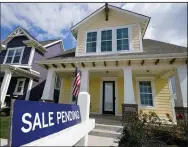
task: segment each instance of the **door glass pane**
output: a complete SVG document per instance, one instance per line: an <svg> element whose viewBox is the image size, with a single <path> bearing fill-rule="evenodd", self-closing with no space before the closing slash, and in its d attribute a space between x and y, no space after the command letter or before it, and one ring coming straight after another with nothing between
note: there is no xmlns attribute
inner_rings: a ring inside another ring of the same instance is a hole
<svg viewBox="0 0 188 147"><path fill-rule="evenodd" d="M105 83L105 95L104 110L107 111L113 111L113 83Z"/></svg>

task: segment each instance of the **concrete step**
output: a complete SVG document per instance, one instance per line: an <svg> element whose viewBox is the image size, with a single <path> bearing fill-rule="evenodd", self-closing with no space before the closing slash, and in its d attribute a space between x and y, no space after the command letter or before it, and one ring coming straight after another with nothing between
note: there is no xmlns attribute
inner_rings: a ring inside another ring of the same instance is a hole
<svg viewBox="0 0 188 147"><path fill-rule="evenodd" d="M95 129L108 130L109 131L118 132L122 132L123 128L122 126L117 125L113 125L99 124L95 124Z"/></svg>
<svg viewBox="0 0 188 147"><path fill-rule="evenodd" d="M117 125L113 125L99 124L95 124L95 128L89 133L89 135L96 136L105 137L109 138L118 139L118 138L121 134L121 132L123 128L122 126Z"/></svg>

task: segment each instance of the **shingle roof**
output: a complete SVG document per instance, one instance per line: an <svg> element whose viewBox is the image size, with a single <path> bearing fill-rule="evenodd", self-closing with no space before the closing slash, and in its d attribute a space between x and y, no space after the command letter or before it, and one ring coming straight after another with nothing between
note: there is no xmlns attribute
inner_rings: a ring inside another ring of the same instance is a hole
<svg viewBox="0 0 188 147"><path fill-rule="evenodd" d="M59 40L60 39L53 39L55 40L51 40L39 41L40 44L44 46L48 44L52 43Z"/></svg>
<svg viewBox="0 0 188 147"><path fill-rule="evenodd" d="M177 53L183 53L187 54L187 47L184 47L163 42L149 39L143 39L143 52L135 53L117 53L105 55L98 55L97 57L117 56L126 56L124 57L139 56L146 55L151 56L157 54ZM52 60L72 58L86 58L91 57L97 58L93 56L83 56L75 57L75 48L66 51L60 54L53 57L46 59L48 60Z"/></svg>

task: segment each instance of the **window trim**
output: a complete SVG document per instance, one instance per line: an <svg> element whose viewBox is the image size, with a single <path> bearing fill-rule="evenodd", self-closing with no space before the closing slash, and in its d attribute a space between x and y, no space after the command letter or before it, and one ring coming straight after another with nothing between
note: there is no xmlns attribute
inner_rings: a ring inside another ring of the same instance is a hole
<svg viewBox="0 0 188 147"><path fill-rule="evenodd" d="M132 44L132 27L137 24L130 24L132 25L127 25L121 26L111 27L96 29L85 31L84 38L84 54L91 55L105 54L118 53L130 53L134 52L134 50ZM117 48L117 29L121 29L124 28L128 28L129 44L129 50L122 50L118 51ZM101 33L102 31L106 31L107 30L112 30L112 51L102 52L101 51ZM90 32L97 32L97 39L96 52L92 52L88 53L86 52L87 50L86 51L87 39L87 33L89 33ZM80 52L79 55L81 55ZM136 52L138 52L137 50Z"/></svg>
<svg viewBox="0 0 188 147"><path fill-rule="evenodd" d="M128 41L128 45L129 49L125 51L127 51L131 50L130 49L130 43L129 45L130 41L130 37L129 34L130 36L129 29L128 27L128 38L124 38L118 39L117 36L117 30L120 29L125 29L123 28L119 28L117 29L116 30L116 42L117 44L118 40L122 40L127 39ZM116 43L117 52L122 51L123 51L125 50L118 50L117 45Z"/></svg>
<svg viewBox="0 0 188 147"><path fill-rule="evenodd" d="M3 64L8 64L17 65L21 65L21 63L23 56L25 46L23 46L19 47L7 48L6 56L5 56ZM19 63L13 63L15 56L17 48L18 49L22 49L22 51L20 56ZM8 54L10 50L14 50L14 53L12 58L11 63L6 63L6 62L8 55Z"/></svg>
<svg viewBox="0 0 188 147"><path fill-rule="evenodd" d="M101 33L100 46L100 52L112 52L113 51L113 35L112 38L111 40L102 40L102 31L109 31L110 30L112 32L112 36L113 34L113 30L111 29L108 30L102 30ZM112 49L111 47L112 51L102 51L101 45L102 47L101 43L102 45L102 42L109 42L107 41L111 41L112 45Z"/></svg>
<svg viewBox="0 0 188 147"><path fill-rule="evenodd" d="M13 94L16 95L23 95L23 94L25 83L26 78L18 78L17 81L17 83ZM17 92L18 88L18 85L20 81L23 81L21 92Z"/></svg>
<svg viewBox="0 0 188 147"><path fill-rule="evenodd" d="M135 77L136 79L136 86L137 92L138 106L139 108L148 109L152 109L156 108L156 101L155 86L155 81L154 83L155 77ZM150 81L151 83L152 92L152 96L153 106L147 106L141 105L140 93L140 89L139 84L140 81Z"/></svg>
<svg viewBox="0 0 188 147"><path fill-rule="evenodd" d="M98 31L94 31L96 30L92 31L88 31L86 34L85 43L85 53L88 54L92 53L96 53L97 51L98 37ZM87 53L87 43L94 43L92 42L87 42L87 37L88 33L93 33L96 32L97 33L96 37L96 41L93 42L96 42L96 52L89 52Z"/></svg>

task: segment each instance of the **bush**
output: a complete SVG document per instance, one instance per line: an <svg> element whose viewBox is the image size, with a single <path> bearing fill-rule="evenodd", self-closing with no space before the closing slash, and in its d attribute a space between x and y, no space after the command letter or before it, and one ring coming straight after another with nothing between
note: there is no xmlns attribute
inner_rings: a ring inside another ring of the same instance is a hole
<svg viewBox="0 0 188 147"><path fill-rule="evenodd" d="M119 146L122 147L124 146L129 147L150 147L151 145L154 147L154 146L159 147L170 145L175 145L186 146L186 132L185 134L186 125L185 121L182 119L177 125L172 121L172 117L168 114L167 115L168 120L160 119L156 113L154 112L149 112L149 114L144 113L140 111L138 119L133 119L132 124L126 125L125 125L121 135L119 138Z"/></svg>

